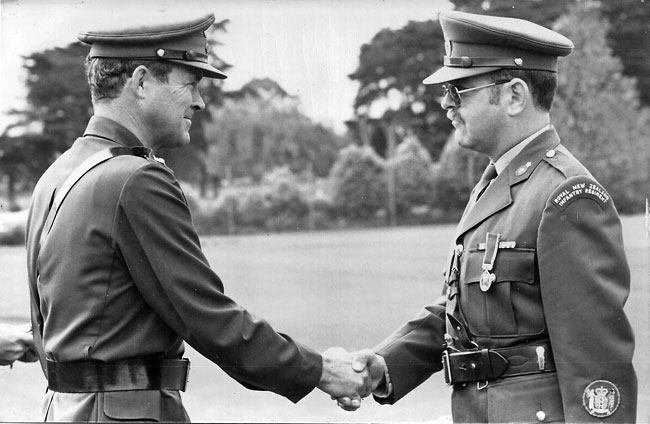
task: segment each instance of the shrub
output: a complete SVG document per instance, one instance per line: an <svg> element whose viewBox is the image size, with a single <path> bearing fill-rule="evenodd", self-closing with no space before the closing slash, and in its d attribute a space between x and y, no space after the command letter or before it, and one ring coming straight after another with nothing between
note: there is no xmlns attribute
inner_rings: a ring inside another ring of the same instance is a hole
<svg viewBox="0 0 650 424"><path fill-rule="evenodd" d="M200 200L193 196L193 201L189 203L192 208L197 231L204 234L264 231L284 231L302 229L310 226L309 218L310 210L308 195L301 188L298 178L286 168L279 168L264 176L261 184L257 185L248 184L223 188L217 198L212 200L206 199Z"/></svg>
<svg viewBox="0 0 650 424"><path fill-rule="evenodd" d="M398 147L396 154L389 162L389 166L393 168L395 175L396 203L398 215L407 215L423 206L435 206L435 200L436 190L433 172L433 164L427 151L415 137L407 137Z"/></svg>
<svg viewBox="0 0 650 424"><path fill-rule="evenodd" d="M436 198L435 202L438 208L450 213L454 216L463 211L467 203L472 187L476 184L489 160L485 156L461 147L456 142L452 136L448 141L443 150L440 161L434 165L433 172L436 189Z"/></svg>
<svg viewBox="0 0 650 424"><path fill-rule="evenodd" d="M21 245L25 244L26 228L26 224L28 211L26 209L21 211L16 212L0 213L0 245Z"/></svg>
<svg viewBox="0 0 650 424"><path fill-rule="evenodd" d="M373 217L385 206L387 193L384 161L368 146L350 145L341 151L330 175L330 180L333 206L337 214L343 217L355 219L365 219Z"/></svg>

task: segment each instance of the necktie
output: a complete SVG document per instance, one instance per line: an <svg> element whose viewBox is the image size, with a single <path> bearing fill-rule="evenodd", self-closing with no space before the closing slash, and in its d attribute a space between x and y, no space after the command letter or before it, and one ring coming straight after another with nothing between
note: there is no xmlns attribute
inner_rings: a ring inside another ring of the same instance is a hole
<svg viewBox="0 0 650 424"><path fill-rule="evenodd" d="M483 173L480 180L475 189L476 193L476 200L478 200L493 179L497 177L497 173L496 169L495 164L491 162L486 168Z"/></svg>

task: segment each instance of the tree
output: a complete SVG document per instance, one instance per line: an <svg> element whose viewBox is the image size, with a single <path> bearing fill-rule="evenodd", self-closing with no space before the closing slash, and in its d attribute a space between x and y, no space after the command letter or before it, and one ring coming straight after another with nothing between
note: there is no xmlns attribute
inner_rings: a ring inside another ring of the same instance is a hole
<svg viewBox="0 0 650 424"><path fill-rule="evenodd" d="M20 208L16 201L19 187L24 186L24 189L29 189L36 176L40 176L56 157L57 151L55 150L56 142L45 134L24 134L20 136L10 137L5 131L0 137L0 175L6 176L7 192L7 198L10 210Z"/></svg>
<svg viewBox="0 0 650 424"><path fill-rule="evenodd" d="M396 198L397 214L402 215L410 213L412 208L416 206L428 206L432 205L435 194L435 189L433 169L433 164L429 155L418 139L413 136L407 136L397 149L396 153L388 162L388 166L393 168L395 172Z"/></svg>
<svg viewBox="0 0 650 424"><path fill-rule="evenodd" d="M322 177L327 176L342 143L339 137L330 130L313 122L300 112L298 99L289 95L273 80L265 79L252 81L242 87L240 95L233 95L226 99L222 107L212 111L212 123L206 126L206 134L212 143L205 160L210 163L216 179L249 177L256 181L260 180L264 174L277 167L286 165L292 173L313 172L315 176Z"/></svg>
<svg viewBox="0 0 650 424"><path fill-rule="evenodd" d="M460 215L467 203L471 190L477 182L483 170L490 160L484 155L462 147L458 145L453 136L450 136L442 152L440 161L434 164L433 173L435 191L434 206L447 212L452 216Z"/></svg>
<svg viewBox="0 0 650 424"><path fill-rule="evenodd" d="M24 58L24 66L26 70L27 106L26 110L12 110L11 114L19 117L18 121L7 128L1 137L0 152L0 174L6 177L9 202L13 203L17 188L23 184L27 190L32 185L56 156L65 150L81 135L92 112L90 97L85 79L83 62L89 48L77 42L63 48L56 48L34 53ZM22 135L13 135L14 132L22 132ZM34 126L39 130L34 132Z"/></svg>
<svg viewBox="0 0 650 424"><path fill-rule="evenodd" d="M578 4L571 7L568 13L558 21L557 28L575 42L576 47L573 53L560 61L559 70L561 81L552 113L553 119L564 142L589 169L611 194L621 212L637 212L643 210L643 201L650 193L650 158L647 142L650 138L650 109L641 107L634 79L623 75L621 61L612 55L612 50L607 46L606 37L609 25L601 16L599 10L586 4Z"/></svg>
<svg viewBox="0 0 650 424"><path fill-rule="evenodd" d="M85 74L84 63L89 47L79 42L74 42L63 48L56 48L34 53L25 59L25 68L27 72L26 86L28 91L27 95L28 109L18 112L23 116L24 122L40 122L42 126L42 133L47 135L54 144L54 150L61 152L67 149L83 132L92 113L92 105Z"/></svg>
<svg viewBox="0 0 650 424"><path fill-rule="evenodd" d="M348 77L360 83L354 103L355 113L360 120L368 116L374 119L389 120L395 125L411 129L422 142L434 160L438 159L446 138L450 131L450 127L439 104L440 88L422 84L422 80L442 65L443 50L444 46L442 32L438 23L433 21L419 22L412 21L399 30L384 29L377 33L370 42L361 47L358 69Z"/></svg>
<svg viewBox="0 0 650 424"><path fill-rule="evenodd" d="M374 217L377 212L385 207L387 194L384 161L368 146L357 146L352 144L341 151L337 160L330 174L330 181L333 207L340 216L353 219L366 219Z"/></svg>

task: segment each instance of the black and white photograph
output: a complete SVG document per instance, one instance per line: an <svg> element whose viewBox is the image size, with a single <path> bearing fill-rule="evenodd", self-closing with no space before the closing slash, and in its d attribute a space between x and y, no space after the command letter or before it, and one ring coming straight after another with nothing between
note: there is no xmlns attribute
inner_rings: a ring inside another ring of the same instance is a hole
<svg viewBox="0 0 650 424"><path fill-rule="evenodd" d="M410 423L567 422L650 423L650 3L646 0L115 0L0 0L0 422L105 422L110 421L304 423Z"/></svg>

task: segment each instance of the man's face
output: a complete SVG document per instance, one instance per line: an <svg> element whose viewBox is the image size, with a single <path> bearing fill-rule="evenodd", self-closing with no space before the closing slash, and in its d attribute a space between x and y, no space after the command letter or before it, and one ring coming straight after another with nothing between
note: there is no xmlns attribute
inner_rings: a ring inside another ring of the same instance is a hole
<svg viewBox="0 0 650 424"><path fill-rule="evenodd" d="M188 144L190 140L189 131L194 113L204 109L205 105L200 95L198 87L201 75L181 66L174 66L168 77L168 83L150 80L151 84L144 110L146 126L150 133L151 147L156 150L162 147L176 147Z"/></svg>
<svg viewBox="0 0 650 424"><path fill-rule="evenodd" d="M500 105L490 101L493 87L486 87L460 94L461 101L459 106L455 105L448 93L442 99L441 105L447 112L447 117L455 128L454 136L457 143L461 146L487 155L492 158L498 143L503 124L504 113ZM451 84L455 85L459 91L466 89L491 84L491 80L484 76L478 76L451 81Z"/></svg>

